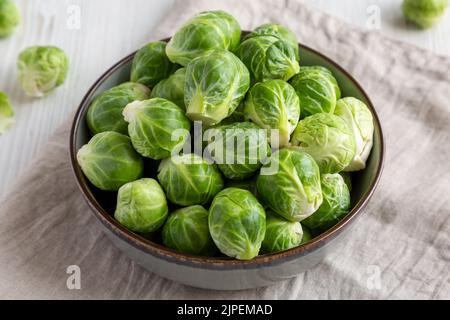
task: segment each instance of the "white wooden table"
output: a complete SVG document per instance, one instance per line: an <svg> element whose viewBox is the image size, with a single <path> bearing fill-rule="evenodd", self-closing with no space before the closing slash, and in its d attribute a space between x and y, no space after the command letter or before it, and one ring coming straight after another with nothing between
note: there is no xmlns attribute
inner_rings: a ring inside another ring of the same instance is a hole
<svg viewBox="0 0 450 320"><path fill-rule="evenodd" d="M0 137L0 196L28 166L39 150L44 145L55 128L62 124L75 110L83 95L100 74L114 63L146 42L151 31L170 9L175 0L16 0L21 9L23 22L13 37L0 41L0 90L8 93L14 105L16 113L16 125L7 133ZM433 51L439 54L450 55L450 11L435 28L425 31L419 31L405 24L400 11L401 0L310 0L310 5L361 27L379 28L379 32L391 37L409 42ZM69 55L71 63L69 76L63 87L44 99L32 99L25 96L18 85L16 78L16 57L23 48L36 44L51 44L61 47Z"/></svg>

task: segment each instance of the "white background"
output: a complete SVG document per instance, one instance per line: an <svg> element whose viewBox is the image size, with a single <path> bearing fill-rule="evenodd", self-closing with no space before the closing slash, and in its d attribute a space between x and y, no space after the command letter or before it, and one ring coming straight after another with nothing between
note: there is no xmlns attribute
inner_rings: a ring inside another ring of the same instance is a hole
<svg viewBox="0 0 450 320"><path fill-rule="evenodd" d="M138 48L148 40L152 30L170 9L175 0L16 0L22 12L22 23L13 37L0 41L0 91L4 91L10 96L16 112L16 125L9 131L0 137L0 196L7 190L9 185L25 170L56 128L64 123L68 124L69 119L89 87L104 71L121 58ZM312 0L307 2L312 6L336 16L350 23L366 28L378 12L381 19L379 32L391 37L406 41L433 51L439 54L450 55L450 9L446 14L443 20L431 30L420 31L404 23L400 9L401 0ZM68 79L63 86L46 98L40 99L32 99L25 96L17 84L15 62L19 53L25 47L37 44L52 44L60 47L68 54L71 63ZM77 14L77 6L80 10L80 29L68 27L72 21L68 18Z"/></svg>

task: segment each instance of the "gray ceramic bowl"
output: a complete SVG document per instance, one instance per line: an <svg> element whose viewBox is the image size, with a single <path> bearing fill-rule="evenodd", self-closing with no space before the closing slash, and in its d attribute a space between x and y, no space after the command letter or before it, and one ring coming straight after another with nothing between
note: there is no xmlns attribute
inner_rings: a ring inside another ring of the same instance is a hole
<svg viewBox="0 0 450 320"><path fill-rule="evenodd" d="M338 80L344 96L353 96L365 102L373 113L375 129L374 145L365 170L357 173L353 176L352 209L347 216L331 229L300 246L280 253L261 255L250 261L239 261L227 258L218 258L201 257L178 253L159 244L157 239L148 239L134 233L121 226L113 217L116 194L99 191L90 184L81 172L76 160L77 151L91 138L85 120L88 107L94 97L105 90L128 80L134 53L124 58L103 74L92 86L83 99L76 114L71 131L70 142L70 151L71 161L77 182L83 195L106 234L117 247L145 268L163 277L192 286L210 289L233 290L267 286L279 281L291 278L308 269L312 268L321 261L328 251L333 250L342 243L343 235L351 237L351 226L360 214L374 192L382 171L384 148L383 135L378 117L368 96L354 78L336 63L323 55L300 44L301 60L302 65L319 65L329 68ZM156 167L149 170L156 170Z"/></svg>

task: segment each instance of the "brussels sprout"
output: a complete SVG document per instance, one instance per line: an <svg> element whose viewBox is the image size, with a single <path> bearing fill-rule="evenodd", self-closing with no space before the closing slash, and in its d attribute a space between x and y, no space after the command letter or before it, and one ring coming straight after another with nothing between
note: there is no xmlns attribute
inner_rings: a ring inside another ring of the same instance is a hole
<svg viewBox="0 0 450 320"><path fill-rule="evenodd" d="M187 66L185 84L184 90L187 115L193 121L197 120L208 126L214 125L220 122L225 118L231 115L244 97L250 86L250 78L249 73L244 64L234 55L228 51L218 50L205 53L191 61Z"/></svg>
<svg viewBox="0 0 450 320"><path fill-rule="evenodd" d="M303 237L303 232L301 224L297 222L288 221L269 211L266 214L266 230L265 237L262 243L261 250L264 253L272 253L287 250L298 246L301 244Z"/></svg>
<svg viewBox="0 0 450 320"><path fill-rule="evenodd" d="M351 174L352 173L343 171L339 173L342 177L350 192L351 190L352 192L352 179Z"/></svg>
<svg viewBox="0 0 450 320"><path fill-rule="evenodd" d="M4 133L15 123L14 116L14 111L8 97L4 92L0 92L0 135Z"/></svg>
<svg viewBox="0 0 450 320"><path fill-rule="evenodd" d="M184 89L185 75L186 69L184 68L179 69L173 74L168 78L161 81L152 89L151 95L152 99L157 97L166 99L174 103L184 110L185 109L184 98Z"/></svg>
<svg viewBox="0 0 450 320"><path fill-rule="evenodd" d="M300 101L294 89L287 82L280 80L269 80L254 85L249 92L246 98L244 112L246 117L261 127L267 129L278 129L278 143L280 147L286 146L289 142L291 134L297 126L300 115Z"/></svg>
<svg viewBox="0 0 450 320"><path fill-rule="evenodd" d="M258 27L245 37L244 40L250 38L258 36L273 36L285 41L293 48L296 56L296 60L299 60L299 47L297 38L295 34L290 30L286 27L282 25L274 23L267 23Z"/></svg>
<svg viewBox="0 0 450 320"><path fill-rule="evenodd" d="M301 243L301 244L305 243L309 241L313 238L311 231L310 232L309 228L302 224L303 236Z"/></svg>
<svg viewBox="0 0 450 320"><path fill-rule="evenodd" d="M290 83L294 88L300 100L301 110L301 118L318 113L333 113L336 105L336 100L340 98L340 90L336 80L329 70L325 68L316 66L306 66L301 68L299 74L293 77L290 81Z"/></svg>
<svg viewBox="0 0 450 320"><path fill-rule="evenodd" d="M170 215L162 230L162 238L164 245L179 252L197 255L207 256L211 256L215 253L217 249L209 233L208 220L209 215L208 211L199 205L195 205L177 210Z"/></svg>
<svg viewBox="0 0 450 320"><path fill-rule="evenodd" d="M235 51L240 42L241 31L239 24L233 16L223 11L208 11L199 14L188 21L176 32L167 45L166 50L167 55L172 62L185 66L192 60L203 53L215 49L219 49Z"/></svg>
<svg viewBox="0 0 450 320"><path fill-rule="evenodd" d="M335 90L336 96L336 100L340 99L341 97L341 91L338 83L332 72L328 69L324 67L320 66L308 66L307 68L311 74L315 72L319 73L325 77L332 83Z"/></svg>
<svg viewBox="0 0 450 320"><path fill-rule="evenodd" d="M258 255L263 240L265 235L266 225L266 217L264 209L255 197L249 191L236 188L227 188L218 193L214 199L209 210L209 225L210 233L216 245L223 254L241 260L249 260Z"/></svg>
<svg viewBox="0 0 450 320"><path fill-rule="evenodd" d="M257 179L257 189L259 197L275 212L290 221L300 221L311 215L318 209L322 202L322 193L320 183L320 174L319 169L315 161L310 155L295 148L286 148L275 152L271 157L270 162L263 167L271 166L279 169L274 172L261 172Z"/></svg>
<svg viewBox="0 0 450 320"><path fill-rule="evenodd" d="M127 183L138 179L142 177L144 168L143 160L139 154L134 150L131 144L130 138L124 135L112 131L97 134L85 145L78 151L77 158L79 164L83 172L92 184L101 190L112 191L116 191L123 185Z"/></svg>
<svg viewBox="0 0 450 320"><path fill-rule="evenodd" d="M189 136L190 124L189 120L184 115L183 110L173 103L165 99L159 98L153 98L148 100L132 102L126 106L123 112L125 121L129 123L128 130L133 146L142 155L157 160L165 158L180 150Z"/></svg>
<svg viewBox="0 0 450 320"><path fill-rule="evenodd" d="M251 77L253 82L259 82L271 79L280 79L286 81L299 72L300 67L296 57L296 52L292 47L290 43L284 40L274 36L254 36L243 41L238 48L237 54L250 71Z"/></svg>
<svg viewBox="0 0 450 320"><path fill-rule="evenodd" d="M429 28L433 26L443 15L448 4L448 0L404 0L402 6L403 13L407 20L412 22L421 28Z"/></svg>
<svg viewBox="0 0 450 320"><path fill-rule="evenodd" d="M229 125L225 125L207 130L205 134L207 138L214 137L214 141L210 141L207 147L207 151L218 165L218 166L227 179L241 180L249 177L255 173L262 165L262 163L267 157L270 152L270 148L267 139L266 133L256 125L250 122L238 122Z"/></svg>
<svg viewBox="0 0 450 320"><path fill-rule="evenodd" d="M335 225L344 215L348 213L350 206L350 192L341 175L337 174L323 174L321 177L321 184L323 197L323 201L319 209L310 216L302 221L303 224L312 229L317 230L325 230Z"/></svg>
<svg viewBox="0 0 450 320"><path fill-rule="evenodd" d="M132 82L137 82L149 87L152 87L162 80L166 78L175 70L175 66L168 58L165 52L166 46L166 42L160 41L155 41L147 44L136 52L132 62L131 72L131 76L130 78Z"/></svg>
<svg viewBox="0 0 450 320"><path fill-rule="evenodd" d="M0 38L7 37L11 35L16 27L19 25L21 19L20 12L18 8L14 2L10 0L0 0Z"/></svg>
<svg viewBox="0 0 450 320"><path fill-rule="evenodd" d="M127 228L135 232L144 233L149 233L158 230L164 223L168 214L168 207L165 195L161 187L156 180L148 178L144 178L139 180L125 184L119 189L116 208L114 216L118 222Z"/></svg>
<svg viewBox="0 0 450 320"><path fill-rule="evenodd" d="M181 156L172 156L161 161L158 171L158 179L166 192L168 199L172 202L179 205L186 206L197 204L204 204L209 203L218 192L223 189L224 183L221 175L215 164L209 163L200 156L193 154L186 154Z"/></svg>
<svg viewBox="0 0 450 320"><path fill-rule="evenodd" d="M128 134L127 123L124 119L122 113L126 105L137 100L145 100L149 98L150 90L145 86L139 83L127 82L109 89L97 96L89 107L87 114L87 123L91 133L94 135L106 131L113 131L124 134Z"/></svg>
<svg viewBox="0 0 450 320"><path fill-rule="evenodd" d="M355 156L356 144L351 130L343 119L335 115L326 113L317 113L300 121L292 136L291 141L293 145L299 145L300 149L310 154L315 160L319 166L321 173L336 173L341 171L349 165Z"/></svg>
<svg viewBox="0 0 450 320"><path fill-rule="evenodd" d="M67 75L69 64L68 58L62 50L53 46L34 46L26 49L20 53L17 64L18 70L18 77L23 89L27 95L34 97L44 97L57 87L63 84Z"/></svg>
<svg viewBox="0 0 450 320"><path fill-rule="evenodd" d="M367 106L361 101L355 98L348 97L338 100L336 107L335 114L343 119L351 129L356 143L356 150L355 155L352 161L343 171L355 171L364 169L366 165L366 161L371 151L373 144L373 135L374 131L373 118L371 113Z"/></svg>

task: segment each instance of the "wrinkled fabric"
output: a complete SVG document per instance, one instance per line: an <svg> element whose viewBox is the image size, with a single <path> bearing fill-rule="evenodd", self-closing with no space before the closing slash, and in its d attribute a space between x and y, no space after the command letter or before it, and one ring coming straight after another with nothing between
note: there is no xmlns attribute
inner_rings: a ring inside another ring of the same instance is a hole
<svg viewBox="0 0 450 320"><path fill-rule="evenodd" d="M320 265L292 279L269 287L242 291L209 291L185 286L162 278L143 269L113 246L106 238L78 190L70 166L68 154L69 121L56 132L46 148L0 203L0 298L28 298L169 299L245 299L398 299L444 299L450 296L450 59L382 36L376 32L360 30L307 7L302 1L240 0L216 1L180 0L150 39L157 39L171 35L181 23L199 11L218 8L227 10L239 20L243 29L250 29L260 24L271 21L283 23L296 33L300 42L321 52L338 62L360 82L371 98L380 117L386 141L386 155L384 172L378 188L361 218L357 220L347 243L327 257ZM69 275L66 271L71 264L79 266L81 274L81 289L69 290L67 284Z"/></svg>

